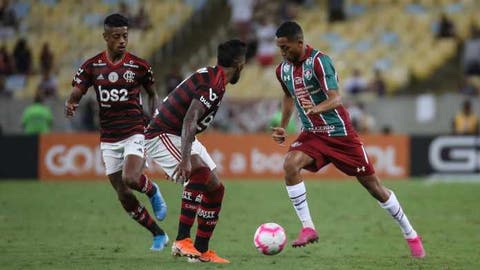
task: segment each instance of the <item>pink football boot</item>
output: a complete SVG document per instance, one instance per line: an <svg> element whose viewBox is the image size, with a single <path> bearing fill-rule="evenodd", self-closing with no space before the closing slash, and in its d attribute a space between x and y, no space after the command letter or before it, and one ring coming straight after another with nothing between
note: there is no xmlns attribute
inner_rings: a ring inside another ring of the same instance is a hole
<svg viewBox="0 0 480 270"><path fill-rule="evenodd" d="M420 237L421 236L418 236L412 239L406 239L409 247L410 248L412 257L418 258L422 258L426 256L426 253L423 247L422 241Z"/></svg>
<svg viewBox="0 0 480 270"><path fill-rule="evenodd" d="M305 246L310 243L318 242L319 237L317 232L314 228L304 227L300 232L296 240L293 241L292 246L293 247L301 247Z"/></svg>

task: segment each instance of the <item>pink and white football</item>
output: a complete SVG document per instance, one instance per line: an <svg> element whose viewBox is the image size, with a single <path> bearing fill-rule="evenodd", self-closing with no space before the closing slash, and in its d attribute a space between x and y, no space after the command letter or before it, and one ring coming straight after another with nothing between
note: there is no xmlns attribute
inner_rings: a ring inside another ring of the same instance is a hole
<svg viewBox="0 0 480 270"><path fill-rule="evenodd" d="M279 225L275 223L264 223L258 227L254 235L254 244L258 251L263 254L268 255L273 255L277 254L283 250L287 241L285 230Z"/></svg>

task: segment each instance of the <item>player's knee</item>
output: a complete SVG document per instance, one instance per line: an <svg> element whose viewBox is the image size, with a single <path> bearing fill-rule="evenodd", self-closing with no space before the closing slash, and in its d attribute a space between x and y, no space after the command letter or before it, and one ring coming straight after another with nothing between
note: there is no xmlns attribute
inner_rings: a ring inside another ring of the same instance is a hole
<svg viewBox="0 0 480 270"><path fill-rule="evenodd" d="M122 175L122 179L125 184L130 187L135 187L140 178L140 174L126 171Z"/></svg>
<svg viewBox="0 0 480 270"><path fill-rule="evenodd" d="M211 174L209 181L207 183L207 188L206 186L207 191L214 191L221 188L223 189L223 185L219 179L217 178L219 177L213 176Z"/></svg>
<svg viewBox="0 0 480 270"><path fill-rule="evenodd" d="M118 199L123 202L124 201L126 201L130 195L131 196L133 194L131 190L125 185L123 186L119 186L116 188Z"/></svg>
<svg viewBox="0 0 480 270"><path fill-rule="evenodd" d="M283 168L285 173L288 175L297 174L300 169L300 167L293 159L287 158L284 163Z"/></svg>

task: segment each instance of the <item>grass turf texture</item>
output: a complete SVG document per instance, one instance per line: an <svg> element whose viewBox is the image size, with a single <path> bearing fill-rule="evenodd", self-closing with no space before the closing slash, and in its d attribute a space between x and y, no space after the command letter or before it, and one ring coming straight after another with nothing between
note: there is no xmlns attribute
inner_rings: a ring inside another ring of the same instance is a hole
<svg viewBox="0 0 480 270"><path fill-rule="evenodd" d="M478 246L480 242L480 219L479 204L480 184L429 184L419 181L386 182L396 193L412 223L423 237L427 255L423 260L410 259L409 251L397 225L356 182L307 182L309 203L313 217L320 234L320 242L303 248L293 249L289 245L277 256L265 256L255 250L252 239L258 225L265 222L277 222L286 229L289 244L297 234L300 224L288 199L283 183L279 181L226 181L226 193L220 220L210 247L231 261L230 265L199 264L191 265L182 258L173 258L170 254L170 245L162 253L150 252L151 237L149 233L134 222L123 210L117 200L113 190L107 182L49 182L0 181L0 269L170 269L266 269L476 269L480 269ZM160 186L169 206L167 219L159 224L169 233L170 238L175 238L179 211L181 187L172 183L160 181ZM146 196L138 195L151 212Z"/></svg>

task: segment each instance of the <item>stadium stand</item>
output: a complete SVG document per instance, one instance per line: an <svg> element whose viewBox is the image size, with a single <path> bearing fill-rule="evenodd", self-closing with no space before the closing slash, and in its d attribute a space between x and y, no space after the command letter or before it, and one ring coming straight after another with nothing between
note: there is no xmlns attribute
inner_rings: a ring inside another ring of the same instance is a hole
<svg viewBox="0 0 480 270"><path fill-rule="evenodd" d="M324 1L318 1L313 5L306 7L301 7L296 20L303 26L307 43L324 51L333 58L341 81L355 69L362 69L368 81L372 80L376 69L381 71L384 77L388 94L394 94L399 89L406 86L413 79L426 79L456 54L459 45L469 36L470 24L480 25L480 17L476 16L480 10L480 2L472 0L461 0L457 1L445 0L351 0L347 6L347 20L330 24L327 21L327 15L324 11ZM248 98L254 96L262 98L278 97L281 95L272 67L262 68L252 60L249 67L245 70L244 79L231 89L230 94L233 98ZM438 24L441 14L446 14L455 24L456 36L452 38L437 39ZM281 58L277 56L278 62Z"/></svg>
<svg viewBox="0 0 480 270"><path fill-rule="evenodd" d="M55 61L53 71L58 79L59 95L64 96L69 92L72 75L75 70L83 61L104 49L105 46L101 39L103 18L110 13L119 12L122 5L127 5L125 10L130 12L132 22L136 22L135 16L142 7L155 27L148 27L148 24L137 27L131 27L129 34L129 50L141 57L148 58L159 48L169 40L175 32L192 13L192 7L182 1L168 0L164 1L144 0L130 0L126 1L114 0L104 0L98 1L92 0L78 1L56 0L26 1L21 0L11 5L21 23L17 30L12 34L6 36L2 34L2 42L10 53L18 38L26 37L32 52L34 70L24 82L11 83L20 91L14 91L14 97L21 98L32 97L40 81L41 73L39 66L40 50L45 42L49 43L55 57ZM145 14L139 18L145 18Z"/></svg>

